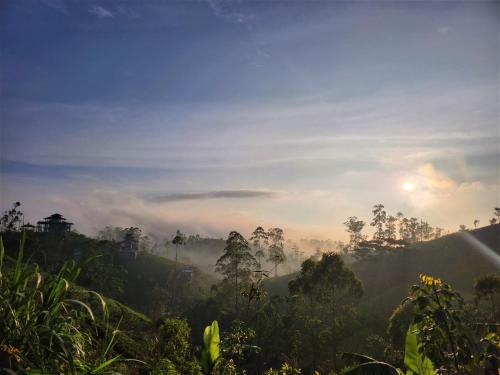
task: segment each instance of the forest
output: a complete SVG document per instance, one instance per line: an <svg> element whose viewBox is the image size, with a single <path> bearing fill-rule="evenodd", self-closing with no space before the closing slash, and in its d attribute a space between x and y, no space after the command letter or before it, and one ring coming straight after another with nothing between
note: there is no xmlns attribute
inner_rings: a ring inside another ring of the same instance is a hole
<svg viewBox="0 0 500 375"><path fill-rule="evenodd" d="M5 374L246 374L286 375L305 374L497 374L500 343L500 276L498 266L500 247L500 208L495 208L489 225L468 229L464 224L457 232L447 233L417 218L407 218L401 213L390 215L382 204L373 206L370 235L364 233L366 222L351 216L344 222L349 242L313 240L286 241L284 229L258 227L246 238L238 231L231 231L225 240L203 238L178 231L164 240L143 233L138 227L122 228L107 226L92 238L71 230L42 230L24 222L20 202L16 203L1 216L0 269L0 367ZM478 251L478 243L490 251Z"/></svg>

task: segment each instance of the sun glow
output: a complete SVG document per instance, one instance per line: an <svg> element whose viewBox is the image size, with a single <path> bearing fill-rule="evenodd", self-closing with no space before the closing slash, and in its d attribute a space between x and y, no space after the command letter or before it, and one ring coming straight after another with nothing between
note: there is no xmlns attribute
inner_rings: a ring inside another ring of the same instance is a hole
<svg viewBox="0 0 500 375"><path fill-rule="evenodd" d="M413 191L415 188L415 184L409 181L405 181L402 185L403 190L408 191Z"/></svg>

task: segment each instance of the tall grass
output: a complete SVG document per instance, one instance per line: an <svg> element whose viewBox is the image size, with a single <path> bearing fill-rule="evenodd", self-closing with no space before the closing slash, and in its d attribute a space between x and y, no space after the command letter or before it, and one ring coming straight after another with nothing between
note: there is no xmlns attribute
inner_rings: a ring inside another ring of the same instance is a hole
<svg viewBox="0 0 500 375"><path fill-rule="evenodd" d="M80 273L80 268L73 262L66 262L56 275L44 275L37 266L24 259L25 233L22 233L16 260L6 257L2 239L0 236L0 369L7 369L22 373L76 374L85 373L97 374L109 371L112 365L118 360L120 356L113 356L113 347L116 343L118 330L110 328L105 300L96 292L88 292L90 299L97 298L100 302L102 316L98 320L89 305L80 299L71 297L70 286Z"/></svg>

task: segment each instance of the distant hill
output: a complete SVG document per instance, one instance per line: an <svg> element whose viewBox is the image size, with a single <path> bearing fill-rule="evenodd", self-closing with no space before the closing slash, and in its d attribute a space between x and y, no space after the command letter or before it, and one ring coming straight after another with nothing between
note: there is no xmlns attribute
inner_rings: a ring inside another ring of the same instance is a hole
<svg viewBox="0 0 500 375"><path fill-rule="evenodd" d="M82 264L82 272L77 282L85 288L95 290L105 295L153 317L158 317L165 309L170 311L174 308L179 311L189 308L194 302L205 298L216 279L195 267L187 266L180 261L177 265L177 272L174 272L175 266L174 261L156 255L145 253L141 254L134 260L127 260L121 256L119 243L111 241L96 240L74 232L52 233L44 233L28 232L25 249L26 255L48 272L55 272L64 262L72 260ZM17 252L20 233L6 233L3 235L7 254L14 258Z"/></svg>
<svg viewBox="0 0 500 375"><path fill-rule="evenodd" d="M365 289L365 294L360 305L362 309L388 317L397 305L407 296L409 287L417 282L419 274L423 273L439 277L456 289L467 299L472 298L474 280L479 276L490 273L500 272L491 259L485 256L466 236L472 236L488 247L495 254L500 254L500 223L462 233L458 232L439 239L415 244L404 251L395 252L391 255L355 262L349 266L363 282ZM269 295L285 295L289 292L287 286L289 281L296 277L297 273L270 279L265 282L265 287Z"/></svg>

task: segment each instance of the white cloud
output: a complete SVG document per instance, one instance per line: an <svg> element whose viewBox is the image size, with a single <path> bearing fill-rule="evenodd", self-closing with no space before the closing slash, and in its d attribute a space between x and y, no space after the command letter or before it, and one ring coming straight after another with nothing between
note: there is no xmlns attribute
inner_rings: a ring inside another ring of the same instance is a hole
<svg viewBox="0 0 500 375"><path fill-rule="evenodd" d="M42 4L60 13L65 15L69 15L69 12L67 7L63 0L39 0L41 4Z"/></svg>
<svg viewBox="0 0 500 375"><path fill-rule="evenodd" d="M452 29L451 27L447 26L442 26L437 29L437 32L441 34L445 34L449 33Z"/></svg>
<svg viewBox="0 0 500 375"><path fill-rule="evenodd" d="M114 17L114 14L109 10L103 7L95 5L92 5L88 10L88 12L94 15L99 18Z"/></svg>

